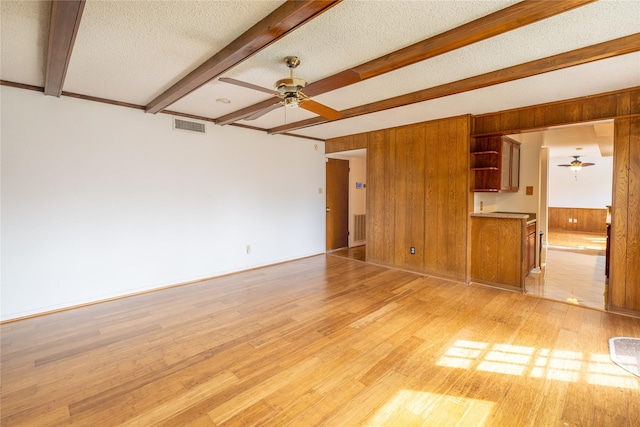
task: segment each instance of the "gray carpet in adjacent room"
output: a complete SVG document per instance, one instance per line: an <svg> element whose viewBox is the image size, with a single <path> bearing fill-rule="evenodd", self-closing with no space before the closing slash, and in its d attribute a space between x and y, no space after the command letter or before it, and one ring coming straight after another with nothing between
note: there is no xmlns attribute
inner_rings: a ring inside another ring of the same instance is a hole
<svg viewBox="0 0 640 427"><path fill-rule="evenodd" d="M610 358L618 365L629 372L640 377L640 338L613 337L609 339Z"/></svg>

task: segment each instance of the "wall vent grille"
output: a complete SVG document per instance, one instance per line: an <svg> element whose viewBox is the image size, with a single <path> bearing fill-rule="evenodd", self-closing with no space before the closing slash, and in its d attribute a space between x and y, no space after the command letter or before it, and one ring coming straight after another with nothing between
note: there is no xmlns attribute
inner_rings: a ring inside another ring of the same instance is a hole
<svg viewBox="0 0 640 427"><path fill-rule="evenodd" d="M354 216L354 242L364 241L366 238L366 214L359 214Z"/></svg>
<svg viewBox="0 0 640 427"><path fill-rule="evenodd" d="M200 133L206 133L206 127L204 123L175 118L174 117L173 126L174 130L178 130L185 131Z"/></svg>

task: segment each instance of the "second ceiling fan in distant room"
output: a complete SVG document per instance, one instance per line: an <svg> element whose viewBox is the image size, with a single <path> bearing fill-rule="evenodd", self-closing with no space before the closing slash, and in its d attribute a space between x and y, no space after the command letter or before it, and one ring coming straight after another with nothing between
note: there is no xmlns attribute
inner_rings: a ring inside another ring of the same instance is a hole
<svg viewBox="0 0 640 427"><path fill-rule="evenodd" d="M594 163L589 163L580 161L578 158L582 156L571 156L575 159L569 164L561 164L557 166L562 167L569 167L574 173L576 179L577 181L577 172L581 170L584 167L592 166L596 164Z"/></svg>

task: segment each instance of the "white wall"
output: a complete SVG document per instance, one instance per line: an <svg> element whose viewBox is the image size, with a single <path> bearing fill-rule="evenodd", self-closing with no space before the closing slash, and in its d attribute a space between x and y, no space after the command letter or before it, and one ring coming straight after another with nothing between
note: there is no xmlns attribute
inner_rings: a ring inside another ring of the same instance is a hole
<svg viewBox="0 0 640 427"><path fill-rule="evenodd" d="M613 169L613 157L580 157L581 162L592 162L596 165L583 168L576 174L568 168L556 166L560 164L568 164L573 159L566 157L562 158L551 158L549 162L549 207L604 208L611 204Z"/></svg>
<svg viewBox="0 0 640 427"><path fill-rule="evenodd" d="M9 319L320 253L325 251L324 190L325 180L324 143L283 136L270 136L256 131L207 124L207 135L173 131L171 115L149 115L137 110L63 97L46 97L42 93L1 86L2 199L1 216L1 320ZM251 253L247 254L246 245L251 245Z"/></svg>

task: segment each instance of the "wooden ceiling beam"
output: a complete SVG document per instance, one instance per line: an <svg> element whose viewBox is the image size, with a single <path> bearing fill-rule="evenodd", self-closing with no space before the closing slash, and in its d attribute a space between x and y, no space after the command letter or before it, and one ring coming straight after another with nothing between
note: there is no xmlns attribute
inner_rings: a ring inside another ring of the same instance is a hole
<svg viewBox="0 0 640 427"><path fill-rule="evenodd" d="M52 0L51 5L51 15L45 75L44 94L59 97L62 92L68 66L79 27L84 7L85 0Z"/></svg>
<svg viewBox="0 0 640 427"><path fill-rule="evenodd" d="M311 97L350 85L454 50L564 12L593 2L596 0L576 0L551 2L536 0L526 0L513 5L450 30L373 60L330 76L305 86L304 93ZM234 112L225 116L225 124L234 118ZM236 120L244 118L237 115Z"/></svg>
<svg viewBox="0 0 640 427"><path fill-rule="evenodd" d="M288 0L270 14L168 89L144 107L147 113L157 113L180 99L266 47L327 10L343 0L320 0L308 1Z"/></svg>
<svg viewBox="0 0 640 427"><path fill-rule="evenodd" d="M395 97L340 111L341 116L340 120L377 112L425 101L491 86L566 68L640 51L640 32L632 35L552 56L453 82ZM329 122L322 117L313 118L269 129L267 133L274 134L287 132Z"/></svg>

